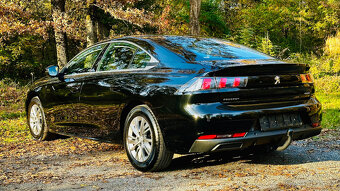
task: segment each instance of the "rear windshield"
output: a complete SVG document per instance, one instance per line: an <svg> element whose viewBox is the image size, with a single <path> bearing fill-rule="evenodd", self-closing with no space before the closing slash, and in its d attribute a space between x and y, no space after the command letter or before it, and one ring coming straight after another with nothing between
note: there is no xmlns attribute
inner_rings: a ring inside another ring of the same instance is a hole
<svg viewBox="0 0 340 191"><path fill-rule="evenodd" d="M269 56L247 47L230 42L219 39L205 38L184 37L180 36L166 36L162 37L151 38L152 40L163 46L167 48L173 52L191 61L209 61L218 60L241 59L273 59Z"/></svg>

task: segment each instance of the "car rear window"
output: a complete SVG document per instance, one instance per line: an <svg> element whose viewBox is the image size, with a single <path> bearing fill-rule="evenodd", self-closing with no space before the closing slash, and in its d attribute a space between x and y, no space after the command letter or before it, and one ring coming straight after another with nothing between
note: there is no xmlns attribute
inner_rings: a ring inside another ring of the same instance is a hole
<svg viewBox="0 0 340 191"><path fill-rule="evenodd" d="M163 46L167 48L173 52L191 61L209 61L218 60L241 59L273 59L269 56L247 47L227 41L219 39L205 38L183 37L181 36L166 36L162 37L158 37L152 38L152 40Z"/></svg>

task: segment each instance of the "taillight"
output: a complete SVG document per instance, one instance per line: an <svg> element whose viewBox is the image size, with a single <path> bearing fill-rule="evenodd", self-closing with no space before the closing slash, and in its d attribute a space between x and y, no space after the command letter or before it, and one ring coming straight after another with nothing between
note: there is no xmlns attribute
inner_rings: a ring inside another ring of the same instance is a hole
<svg viewBox="0 0 340 191"><path fill-rule="evenodd" d="M320 123L319 122L314 122L316 123L312 123L313 128L314 127L316 127L320 126Z"/></svg>
<svg viewBox="0 0 340 191"><path fill-rule="evenodd" d="M313 83L313 79L311 75L309 74L300 74L300 78L303 84L304 83Z"/></svg>
<svg viewBox="0 0 340 191"><path fill-rule="evenodd" d="M199 78L195 78L187 84L182 87L179 91L183 92L187 92L203 90L223 89L224 88L241 88L246 87L248 81L248 77L197 77Z"/></svg>
<svg viewBox="0 0 340 191"><path fill-rule="evenodd" d="M211 83L212 79L210 78L206 78L204 79L203 80L203 81L201 89L206 90L206 89L210 89L211 85Z"/></svg>

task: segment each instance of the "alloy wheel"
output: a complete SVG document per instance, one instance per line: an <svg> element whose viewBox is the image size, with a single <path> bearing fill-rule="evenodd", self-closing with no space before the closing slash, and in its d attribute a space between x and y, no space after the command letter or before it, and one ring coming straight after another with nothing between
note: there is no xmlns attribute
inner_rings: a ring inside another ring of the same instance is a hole
<svg viewBox="0 0 340 191"><path fill-rule="evenodd" d="M30 127L34 135L39 135L41 133L43 126L43 117L41 109L37 104L35 104L31 107L30 114Z"/></svg>
<svg viewBox="0 0 340 191"><path fill-rule="evenodd" d="M153 147L153 136L151 130L151 126L149 122L142 116L136 116L131 122L129 126L128 133L126 141L127 149L133 158L139 162L144 162L150 158Z"/></svg>

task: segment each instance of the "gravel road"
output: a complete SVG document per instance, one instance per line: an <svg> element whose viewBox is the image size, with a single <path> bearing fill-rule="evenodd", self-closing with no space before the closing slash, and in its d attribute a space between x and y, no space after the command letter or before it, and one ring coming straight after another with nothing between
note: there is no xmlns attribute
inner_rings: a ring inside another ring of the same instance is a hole
<svg viewBox="0 0 340 191"><path fill-rule="evenodd" d="M87 142L81 139L76 139L71 143L76 142L79 147L70 146L67 141L64 148L71 148L72 152L56 151L53 145L58 144L64 144L61 139L57 143L51 142L36 146L33 144L29 146L32 152L26 152L23 147L18 146L14 149L8 148L0 150L0 190L132 190L340 190L340 140L320 141L307 140L294 142L287 150L263 155L240 156L232 157L228 154L222 156L198 155L190 156L176 155L168 171L153 173L143 173L136 170L130 165L124 151L119 145L111 149L98 149L102 143ZM94 144L99 145L85 152L76 152L82 148ZM105 147L109 148L113 145L105 145Z"/></svg>

